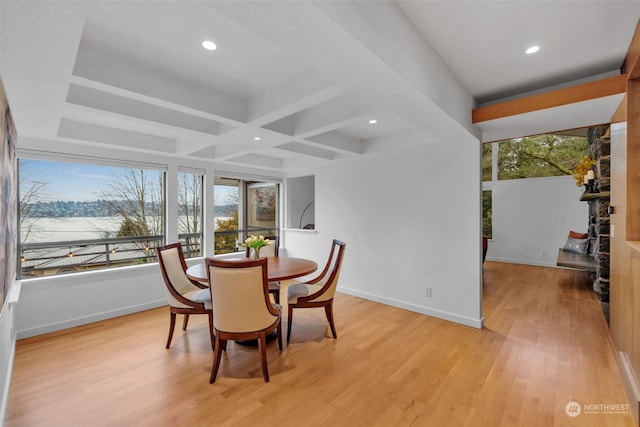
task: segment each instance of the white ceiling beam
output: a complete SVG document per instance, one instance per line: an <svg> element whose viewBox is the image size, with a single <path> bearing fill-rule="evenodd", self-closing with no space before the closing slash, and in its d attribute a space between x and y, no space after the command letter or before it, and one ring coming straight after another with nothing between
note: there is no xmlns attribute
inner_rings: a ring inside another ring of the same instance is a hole
<svg viewBox="0 0 640 427"><path fill-rule="evenodd" d="M294 141L274 147L275 148L280 149L299 154L307 156L312 157L328 160L333 160L336 154L332 151L320 148L314 147L309 145Z"/></svg>
<svg viewBox="0 0 640 427"><path fill-rule="evenodd" d="M440 143L440 140L422 129L416 129L403 132L395 133L378 138L375 138L368 140L364 143L366 148L363 153L366 155L383 152L387 152L402 149L406 149L427 144L436 144Z"/></svg>
<svg viewBox="0 0 640 427"><path fill-rule="evenodd" d="M249 102L248 122L255 126L261 126L277 120L341 95L348 90L339 85L314 70L308 71L289 80L253 98Z"/></svg>
<svg viewBox="0 0 640 427"><path fill-rule="evenodd" d="M364 154L365 143L358 139L336 132L328 132L322 134L316 135L303 141L311 145L332 150L333 151L340 152L344 154Z"/></svg>
<svg viewBox="0 0 640 427"><path fill-rule="evenodd" d="M79 122L63 119L60 124L58 132L59 137L85 141L89 141L131 148L169 153L175 153L175 140L159 136L139 133Z"/></svg>
<svg viewBox="0 0 640 427"><path fill-rule="evenodd" d="M0 69L11 107L16 126L21 136L44 137L50 138L56 134L61 118L70 77L80 41L85 19L87 2L21 2L1 1L0 6ZM13 96L14 91L20 96Z"/></svg>
<svg viewBox="0 0 640 427"><path fill-rule="evenodd" d="M366 61L378 64L377 68L388 76L398 93L415 95L405 99L394 97L388 99L398 113L405 115L429 132L442 138L447 137L462 126L471 134L478 136L479 132L471 123L469 113L474 106L474 99L468 90L400 8L395 2L334 2L314 1L313 3L347 32L360 44L361 56L365 54L372 55L376 61ZM380 85L381 80L374 79L371 83ZM378 94L384 95L385 89L381 87ZM431 119L427 113L433 113Z"/></svg>
<svg viewBox="0 0 640 427"><path fill-rule="evenodd" d="M280 159L262 155L258 154L246 154L246 155L230 158L226 161L233 163L237 163L243 165L258 166L263 168L279 170L282 168L282 160Z"/></svg>
<svg viewBox="0 0 640 427"><path fill-rule="evenodd" d="M114 128L139 134L160 135L175 140L175 154L182 155L188 155L212 145L215 140L216 136L178 127L152 121L148 121L103 110L99 110L77 104L67 103L64 108L63 113L63 119L73 122L80 122L100 126L107 128Z"/></svg>
<svg viewBox="0 0 640 427"><path fill-rule="evenodd" d="M81 44L74 70L74 75L128 91L213 115L217 120L232 124L245 123L247 118L246 102L215 90L186 80L178 76L162 73L158 69L136 63L131 59L124 59L103 49L90 48Z"/></svg>
<svg viewBox="0 0 640 427"><path fill-rule="evenodd" d="M338 98L335 98L327 102L309 109L300 112L294 115L293 120L293 131L296 138L307 138L307 137L343 127L355 120L360 119L364 120L365 116L370 115L375 111L370 103L366 102L352 94L346 94Z"/></svg>
<svg viewBox="0 0 640 427"><path fill-rule="evenodd" d="M282 164L282 168L290 172L293 171L302 171L306 175L314 168L318 165L318 162L327 162L330 160L320 159L315 157L305 156L297 156L289 158L283 159Z"/></svg>
<svg viewBox="0 0 640 427"><path fill-rule="evenodd" d="M377 104L379 108L387 108L443 140L462 140L477 139L480 131L471 124L470 112L474 105L473 97L453 74L436 52L424 39L394 2L322 2L297 1L293 2L211 2L211 6L301 58L318 69L328 73L338 82L352 88Z"/></svg>
<svg viewBox="0 0 640 427"><path fill-rule="evenodd" d="M253 148L249 145L236 142L234 143L227 143L215 145L215 159L221 161L226 160L253 152Z"/></svg>
<svg viewBox="0 0 640 427"><path fill-rule="evenodd" d="M67 97L67 102L78 105L140 119L213 135L217 135L220 131L220 122L196 116L140 101L82 86L71 83Z"/></svg>

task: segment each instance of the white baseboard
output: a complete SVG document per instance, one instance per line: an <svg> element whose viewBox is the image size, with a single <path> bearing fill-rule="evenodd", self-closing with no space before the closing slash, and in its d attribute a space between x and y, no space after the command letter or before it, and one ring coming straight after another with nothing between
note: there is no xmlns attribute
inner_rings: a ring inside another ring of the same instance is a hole
<svg viewBox="0 0 640 427"><path fill-rule="evenodd" d="M34 328L17 331L17 338L22 339L79 326L88 324L104 320L155 308L167 305L167 300L164 299L139 305L131 306L111 311L96 314L84 317L71 319Z"/></svg>
<svg viewBox="0 0 640 427"><path fill-rule="evenodd" d="M412 304L401 301L383 297L343 287L338 287L338 291L343 293L384 304L437 318L472 327L478 329L482 329L484 324L484 318L476 319L467 317L439 310L432 309L425 307Z"/></svg>

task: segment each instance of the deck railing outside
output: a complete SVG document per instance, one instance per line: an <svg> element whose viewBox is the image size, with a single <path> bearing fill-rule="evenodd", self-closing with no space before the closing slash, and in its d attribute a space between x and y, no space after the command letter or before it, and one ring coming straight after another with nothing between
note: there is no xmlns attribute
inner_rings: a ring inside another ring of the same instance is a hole
<svg viewBox="0 0 640 427"><path fill-rule="evenodd" d="M132 265L157 262L157 248L162 246L165 241L164 235L150 235L99 239L30 243L21 244L19 248L19 270L21 279L25 278L38 277ZM278 228L269 228L249 227L248 229L214 232L215 254L243 251L241 244L250 234L262 234L266 236L277 236ZM196 233L184 233L177 236L182 245L185 258L192 258L202 256L201 234Z"/></svg>
<svg viewBox="0 0 640 427"><path fill-rule="evenodd" d="M37 277L68 273L148 263L157 261L156 249L164 244L164 235L150 235L146 236L138 236L98 239L50 242L28 243L21 244L19 248L20 257L19 262L19 269L21 278ZM197 233L179 234L179 240L182 244L186 258L201 256L201 235Z"/></svg>

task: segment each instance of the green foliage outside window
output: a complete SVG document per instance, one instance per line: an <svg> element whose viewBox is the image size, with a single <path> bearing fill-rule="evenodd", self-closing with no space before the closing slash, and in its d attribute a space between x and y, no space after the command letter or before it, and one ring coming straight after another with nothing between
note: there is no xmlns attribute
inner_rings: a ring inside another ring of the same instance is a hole
<svg viewBox="0 0 640 427"><path fill-rule="evenodd" d="M582 136L571 136L555 134L544 134L528 137L511 139L498 142L498 180L573 175L573 169L576 163L583 155L587 155L587 138Z"/></svg>
<svg viewBox="0 0 640 427"><path fill-rule="evenodd" d="M489 143L482 144L482 181L492 181L492 150L493 144Z"/></svg>
<svg viewBox="0 0 640 427"><path fill-rule="evenodd" d="M492 190L485 190L482 195L483 221L483 234L487 235L491 240L492 236Z"/></svg>
<svg viewBox="0 0 640 427"><path fill-rule="evenodd" d="M238 231L238 211L236 210L233 214L233 218L221 219L216 219L216 231L217 233L214 238L215 254L234 253L237 249L237 241L238 237L236 233L230 234L219 234L219 232L232 231Z"/></svg>

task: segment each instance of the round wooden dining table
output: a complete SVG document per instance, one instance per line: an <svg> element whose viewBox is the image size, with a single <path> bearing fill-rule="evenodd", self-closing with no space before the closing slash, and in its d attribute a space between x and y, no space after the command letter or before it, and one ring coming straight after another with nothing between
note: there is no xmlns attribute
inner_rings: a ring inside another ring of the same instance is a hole
<svg viewBox="0 0 640 427"><path fill-rule="evenodd" d="M317 270L317 263L311 260L301 258L287 257L267 257L267 271L268 281L273 282L286 280L303 276L310 274ZM206 269L204 261L187 268L186 275L193 280L204 283L208 282ZM246 259L230 259L229 262L240 261L246 261Z"/></svg>

